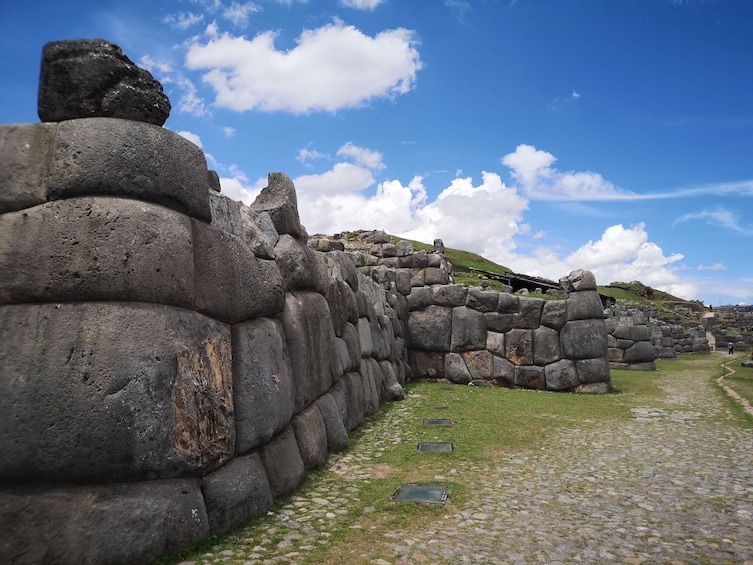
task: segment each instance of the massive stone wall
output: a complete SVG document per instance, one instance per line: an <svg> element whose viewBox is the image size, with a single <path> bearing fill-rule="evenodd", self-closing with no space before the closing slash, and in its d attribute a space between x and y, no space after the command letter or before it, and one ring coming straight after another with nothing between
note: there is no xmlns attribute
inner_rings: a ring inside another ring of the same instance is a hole
<svg viewBox="0 0 753 565"><path fill-rule="evenodd" d="M409 359L394 309L377 283L359 273L349 256L326 256L310 249L298 216L294 186L285 175L274 173L252 208L232 201L209 189L217 184L199 148L174 133L151 124L112 118L87 118L54 123L0 126L0 452L0 524L0 554L13 563L143 562L207 536L223 532L268 509L274 498L295 488L306 470L323 462L327 452L348 446L348 433L385 400L401 398Z"/></svg>
<svg viewBox="0 0 753 565"><path fill-rule="evenodd" d="M550 301L452 285L452 269L440 247L433 253L417 252L382 235L365 254L312 243L299 219L294 184L282 173L271 173L268 185L250 207L220 196L217 173L208 170L201 149L162 127L170 106L159 88L112 44L96 40L49 44L44 50L39 109L45 123L0 126L0 453L0 555L10 563L140 563L232 528L268 509L275 498L296 488L306 471L324 462L328 451L346 448L349 432L384 401L402 399L405 378L444 377L452 382L591 392L608 390L607 334L593 275L579 270L563 280L568 299Z"/></svg>

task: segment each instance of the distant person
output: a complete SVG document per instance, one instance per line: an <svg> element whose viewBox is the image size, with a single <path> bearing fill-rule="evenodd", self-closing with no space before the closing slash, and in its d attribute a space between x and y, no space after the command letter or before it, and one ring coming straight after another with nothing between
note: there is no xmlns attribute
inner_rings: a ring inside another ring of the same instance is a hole
<svg viewBox="0 0 753 565"><path fill-rule="evenodd" d="M733 342L729 342L728 345L728 354L732 355L734 352L734 344Z"/></svg>

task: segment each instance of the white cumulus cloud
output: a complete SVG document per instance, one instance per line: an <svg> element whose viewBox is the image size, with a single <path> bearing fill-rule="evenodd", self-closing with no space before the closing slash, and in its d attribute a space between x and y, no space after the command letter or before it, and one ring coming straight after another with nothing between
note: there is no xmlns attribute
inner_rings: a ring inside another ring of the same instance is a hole
<svg viewBox="0 0 753 565"><path fill-rule="evenodd" d="M302 32L295 48L285 51L275 48L276 32L268 31L249 39L224 34L211 38L205 45L197 41L190 46L186 56L186 67L195 70L204 70L203 79L216 93L216 105L238 111L257 109L263 111L284 111L300 114L315 111L333 112L343 108L356 107L374 98L389 97L409 92L415 83L417 73L422 67L413 32L406 29L387 30L371 37L337 19L332 24Z"/></svg>
<svg viewBox="0 0 753 565"><path fill-rule="evenodd" d="M340 0L340 5L346 7L364 10L372 10L378 6L378 5L382 4L384 0Z"/></svg>

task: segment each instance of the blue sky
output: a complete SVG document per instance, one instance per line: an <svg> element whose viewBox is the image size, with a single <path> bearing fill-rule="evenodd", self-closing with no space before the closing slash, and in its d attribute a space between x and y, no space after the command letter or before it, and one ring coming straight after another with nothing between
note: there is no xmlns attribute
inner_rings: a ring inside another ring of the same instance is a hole
<svg viewBox="0 0 753 565"><path fill-rule="evenodd" d="M0 123L37 122L36 103L41 47L50 40L100 37L121 45L126 54L161 81L174 107L165 126L199 144L221 179L224 194L249 203L265 185L268 172L285 171L296 183L302 221L310 234L375 228L429 242L440 236L447 246L478 252L519 272L557 279L578 268L593 270L599 284L636 280L685 298L715 304L753 303L753 4L748 0L257 0L248 3L229 0L66 0L5 3L0 21L1 62Z"/></svg>

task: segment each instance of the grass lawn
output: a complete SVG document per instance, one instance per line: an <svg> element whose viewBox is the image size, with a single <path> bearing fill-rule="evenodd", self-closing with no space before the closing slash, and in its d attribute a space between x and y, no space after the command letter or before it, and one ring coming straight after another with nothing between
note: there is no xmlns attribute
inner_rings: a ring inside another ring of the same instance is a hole
<svg viewBox="0 0 753 565"><path fill-rule="evenodd" d="M735 373L725 377L724 381L726 385L748 401L753 406L753 368L742 367L739 362L750 359L750 355L746 354L744 355L735 355L734 360L729 362L729 367L735 371Z"/></svg>

